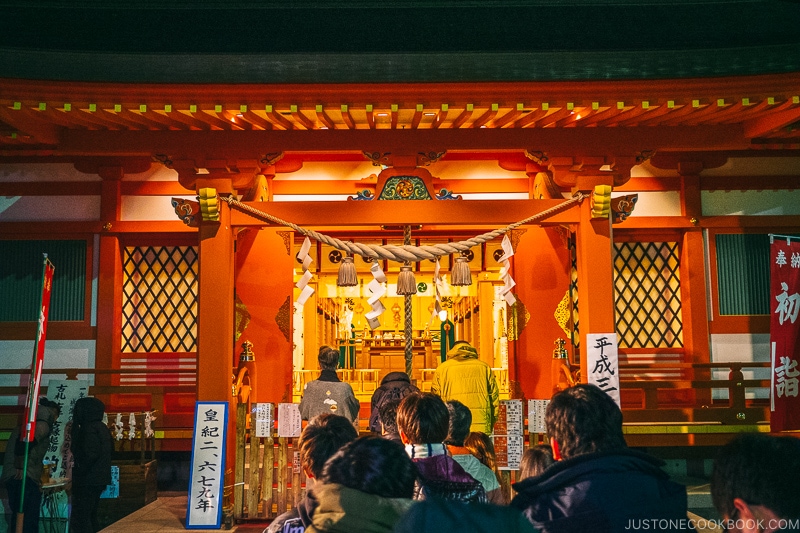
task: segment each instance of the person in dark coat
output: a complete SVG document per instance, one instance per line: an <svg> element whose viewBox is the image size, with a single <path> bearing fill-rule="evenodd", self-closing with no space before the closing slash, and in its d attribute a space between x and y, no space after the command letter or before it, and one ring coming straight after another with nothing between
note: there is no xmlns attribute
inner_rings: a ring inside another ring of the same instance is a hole
<svg viewBox="0 0 800 533"><path fill-rule="evenodd" d="M685 486L670 481L663 469L661 460L627 448L622 431L622 414L616 403L604 392L594 385L582 384L564 390L554 395L546 411L546 427L556 463L539 475L512 485L518 493L510 505L520 509L536 529L544 533L620 533L633 529L641 529L657 520L663 532L687 524L687 498Z"/></svg>
<svg viewBox="0 0 800 533"><path fill-rule="evenodd" d="M777 436L751 433L739 435L719 450L715 459L710 484L710 490L713 503L719 513L725 528L732 533L766 533L774 531L789 532L800 532L800 498L797 493L797 484L800 479L800 440L791 436Z"/></svg>
<svg viewBox="0 0 800 533"><path fill-rule="evenodd" d="M404 372L389 372L382 380L380 385L373 394L371 400L371 412L369 422L369 429L374 433L378 435L382 434L380 414L380 408L385 404L389 402L399 402L410 393L419 391L418 387L412 384L408 375Z"/></svg>
<svg viewBox="0 0 800 533"><path fill-rule="evenodd" d="M103 421L105 405L101 400L93 397L85 397L77 400L73 412L70 447L74 460L72 472L72 513L70 521L70 531L76 533L94 533L100 530L97 514L101 494L111 482L111 457L113 449L113 439L109 428Z"/></svg>

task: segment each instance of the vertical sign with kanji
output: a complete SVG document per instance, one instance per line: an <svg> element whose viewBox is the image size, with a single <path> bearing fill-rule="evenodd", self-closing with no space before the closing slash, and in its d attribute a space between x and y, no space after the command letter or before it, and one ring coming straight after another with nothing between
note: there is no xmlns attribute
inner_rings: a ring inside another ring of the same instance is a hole
<svg viewBox="0 0 800 533"><path fill-rule="evenodd" d="M494 427L493 441L497 458L497 465L499 470L518 470L524 448L523 427L523 409L522 400L518 399L500 400L498 419Z"/></svg>
<svg viewBox="0 0 800 533"><path fill-rule="evenodd" d="M186 522L186 529L219 529L221 524L223 499L223 486L225 467L225 450L228 410L228 402L196 402L192 455Z"/></svg>
<svg viewBox="0 0 800 533"><path fill-rule="evenodd" d="M772 236L770 257L771 271L770 312L771 384L771 407L770 428L772 432L800 429L800 397L798 383L800 376L800 347L797 342L800 325L798 314L800 307L800 239Z"/></svg>
<svg viewBox="0 0 800 533"><path fill-rule="evenodd" d="M255 415L255 437L272 437L273 423L274 418L273 411L273 404L269 403L255 403L251 408Z"/></svg>
<svg viewBox="0 0 800 533"><path fill-rule="evenodd" d="M51 463L51 475L55 478L71 478L72 460L72 455L70 451L71 437L69 429L71 422L75 403L80 398L88 396L89 382L85 380L49 380L47 397L61 407L60 414L52 426L50 436L50 445L44 457L44 461Z"/></svg>
<svg viewBox="0 0 800 533"><path fill-rule="evenodd" d="M529 434L546 434L546 427L545 420L546 410L550 400L538 399L528 399L528 428Z"/></svg>
<svg viewBox="0 0 800 533"><path fill-rule="evenodd" d="M280 403L278 406L278 437L299 437L302 430L302 424L301 415L299 409L299 404L289 403Z"/></svg>
<svg viewBox="0 0 800 533"><path fill-rule="evenodd" d="M601 334L587 334L586 339L588 383L596 385L607 393L620 406L618 359L617 333L603 333Z"/></svg>

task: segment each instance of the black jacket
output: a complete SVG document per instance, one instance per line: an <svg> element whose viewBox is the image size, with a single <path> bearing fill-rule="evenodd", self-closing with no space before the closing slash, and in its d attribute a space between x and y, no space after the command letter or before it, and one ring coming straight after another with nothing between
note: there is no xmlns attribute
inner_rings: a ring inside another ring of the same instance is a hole
<svg viewBox="0 0 800 533"><path fill-rule="evenodd" d="M411 384L409 377L405 372L390 372L382 379L381 384L374 392L371 399L371 410L369 422L369 429L377 434L381 435L381 425L379 411L383 404L394 400L399 401L410 393L420 390L415 385Z"/></svg>
<svg viewBox="0 0 800 533"><path fill-rule="evenodd" d="M111 456L113 449L113 440L108 426L102 422L105 406L101 400L91 397L77 399L74 405L70 447L74 460L72 475L72 482L74 486L105 486L111 483Z"/></svg>
<svg viewBox="0 0 800 533"><path fill-rule="evenodd" d="M520 509L536 528L545 533L629 533L641 520L668 519L659 526L660 531L682 528L680 520L685 524L687 516L687 498L685 486L672 482L661 468L664 464L661 460L633 450L625 449L611 452L584 454L556 463L539 476L527 479L513 485L518 494L510 505Z"/></svg>

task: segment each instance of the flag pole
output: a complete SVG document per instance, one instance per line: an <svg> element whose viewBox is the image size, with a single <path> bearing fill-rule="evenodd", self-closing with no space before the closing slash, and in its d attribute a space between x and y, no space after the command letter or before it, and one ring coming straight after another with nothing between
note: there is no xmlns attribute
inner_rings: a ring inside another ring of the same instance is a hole
<svg viewBox="0 0 800 533"><path fill-rule="evenodd" d="M39 310L37 333L33 353L29 387L27 397L24 422L20 435L20 439L24 444L24 453L23 458L20 503L16 523L16 533L22 533L24 522L24 505L30 442L35 439L36 418L38 407L38 401L44 357L47 323L49 314L53 275L55 268L45 252L43 258L42 289Z"/></svg>

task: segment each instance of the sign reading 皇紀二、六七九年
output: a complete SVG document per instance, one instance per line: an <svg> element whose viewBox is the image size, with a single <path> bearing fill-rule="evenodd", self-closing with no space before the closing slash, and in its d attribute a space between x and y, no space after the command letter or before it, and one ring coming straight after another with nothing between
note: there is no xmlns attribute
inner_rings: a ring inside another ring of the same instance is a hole
<svg viewBox="0 0 800 533"><path fill-rule="evenodd" d="M798 315L800 308L800 239L771 235L770 258L770 340L771 362L771 404L770 431L800 430L800 347L797 342L800 329L800 321Z"/></svg>

